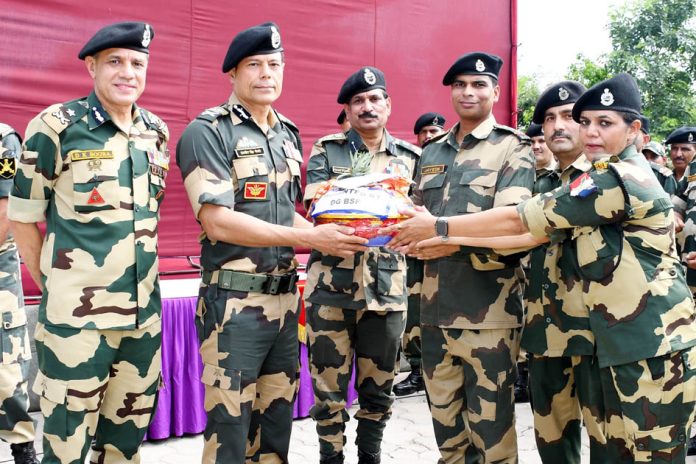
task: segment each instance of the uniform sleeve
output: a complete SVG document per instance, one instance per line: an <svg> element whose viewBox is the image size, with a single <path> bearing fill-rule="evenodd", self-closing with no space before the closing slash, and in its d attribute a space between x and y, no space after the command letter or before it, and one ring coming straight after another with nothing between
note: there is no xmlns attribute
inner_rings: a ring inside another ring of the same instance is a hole
<svg viewBox="0 0 696 464"><path fill-rule="evenodd" d="M39 115L28 124L23 150L18 164L8 204L8 215L9 219L25 223L32 223L44 221L46 211L53 193L54 184L62 169L62 162L59 135L42 120Z"/></svg>
<svg viewBox="0 0 696 464"><path fill-rule="evenodd" d="M306 207L309 205L314 198L319 187L322 183L330 179L329 163L323 144L317 142L313 145L307 165L307 169L306 186L304 196L304 203Z"/></svg>
<svg viewBox="0 0 696 464"><path fill-rule="evenodd" d="M496 189L493 207L515 205L526 199L531 198L535 180L535 160L529 143L520 141L517 137L511 136L510 139L515 141L509 146L509 153L504 164L499 172L496 184Z"/></svg>
<svg viewBox="0 0 696 464"><path fill-rule="evenodd" d="M6 198L10 195L13 185L13 179L16 172L16 162L21 152L21 143L18 135L14 133L11 133L3 137L0 149L0 157L4 159L3 164L0 168L2 173L2 177L0 177L0 198ZM11 176L6 170L12 170ZM5 163L9 161L10 165L5 165Z"/></svg>
<svg viewBox="0 0 696 464"><path fill-rule="evenodd" d="M224 145L216 129L211 123L200 120L194 120L187 127L179 140L176 150L177 163L180 168L187 194L196 218L204 204L210 204L230 208L234 208L234 193L231 167L226 155Z"/></svg>
<svg viewBox="0 0 696 464"><path fill-rule="evenodd" d="M584 197L571 194L572 188L570 184L544 194L538 195L518 205L517 210L522 220L531 233L537 237L550 236L554 230L588 226L596 226L620 221L626 209L624 194L615 177L607 171L599 172L594 171L590 174L595 190Z"/></svg>
<svg viewBox="0 0 696 464"><path fill-rule="evenodd" d="M674 176L668 175L670 176L664 176L664 180L662 184L663 188L665 191L667 193L671 196L676 194L677 190L677 184L676 180Z"/></svg>

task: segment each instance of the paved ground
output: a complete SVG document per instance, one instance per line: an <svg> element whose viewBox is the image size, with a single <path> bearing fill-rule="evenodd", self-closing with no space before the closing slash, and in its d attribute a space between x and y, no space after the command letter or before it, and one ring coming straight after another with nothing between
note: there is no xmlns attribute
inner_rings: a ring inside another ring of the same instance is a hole
<svg viewBox="0 0 696 464"><path fill-rule="evenodd" d="M399 399L395 402L394 413L386 429L383 445L383 464L433 464L437 462L438 457L425 396L421 394ZM198 435L143 444L141 455L143 464L192 464L200 462L203 441L202 436ZM310 418L294 421L292 435L290 464L317 464L319 460L317 438L313 422ZM533 435L532 414L528 404L518 404L516 409L517 413L517 426L520 464L537 464L541 463L536 451ZM348 425L347 463L353 464L357 463L356 450L354 443L356 420L351 420ZM7 445L0 445L0 463L12 462ZM589 452L586 440L583 441L583 463L589 462ZM689 457L687 463L696 464L696 457ZM352 416L356 409L355 405L350 411ZM41 445L39 440L37 444L39 450ZM406 376L402 373L399 378Z"/></svg>

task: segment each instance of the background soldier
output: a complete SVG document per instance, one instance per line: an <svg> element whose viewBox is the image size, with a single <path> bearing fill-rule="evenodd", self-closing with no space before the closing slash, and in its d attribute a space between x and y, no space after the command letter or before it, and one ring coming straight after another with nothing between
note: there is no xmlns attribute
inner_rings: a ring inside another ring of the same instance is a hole
<svg viewBox="0 0 696 464"><path fill-rule="evenodd" d="M202 280L196 320L204 366L201 380L205 385L205 407L208 414L203 457L203 463L287 462L298 364L298 328L299 295L293 247L316 247L327 253L350 256L367 241L352 235L353 229L331 225L315 227L295 212L295 201L300 198L300 167L302 158L299 134L293 123L271 108L282 92L284 61L280 35L276 24L267 23L241 31L232 41L222 66L235 88L227 103L204 111L184 131L177 147L177 159L194 213L202 226L201 249Z"/></svg>
<svg viewBox="0 0 696 464"><path fill-rule="evenodd" d="M342 109L337 118L337 123L340 127L342 132L347 132L351 127L350 122L347 120L345 110Z"/></svg>
<svg viewBox="0 0 696 464"><path fill-rule="evenodd" d="M502 257L488 249L464 248L443 244L436 249L435 258L425 263L421 305L421 328L423 364L436 438L443 462L460 462L482 458L486 462L515 462L517 458L513 395L522 318L522 271L517 256ZM451 87L452 104L460 119L454 127L428 144L424 151L414 193L415 202L439 217L436 226L438 235L447 235L447 216L480 211L504 205L513 205L531 196L534 179L534 161L529 139L516 130L496 124L492 109L499 96L498 75L503 62L498 56L475 52L462 56L449 69L443 79L443 84ZM398 235L390 245L397 248L410 244L407 236Z"/></svg>
<svg viewBox="0 0 696 464"><path fill-rule="evenodd" d="M3 325L0 329L3 333L2 340L2 362L0 366L0 437L10 444L15 463L30 464L38 464L33 443L35 436L34 423L28 413L29 401L27 387L31 352L21 284L21 275L16 245L12 236L9 232L9 221L7 217L7 198L11 190L16 170L16 161L21 152L21 139L10 126L0 123L0 203L0 296Z"/></svg>
<svg viewBox="0 0 696 464"><path fill-rule="evenodd" d="M379 463L383 431L390 416L393 399L391 395L399 344L404 328L404 318L407 305L405 257L381 247L371 247L349 259L340 259L313 249L308 264L308 275L305 294L310 365L316 402L310 413L317 425L322 463L344 463L345 423L349 418L344 408L354 354L356 369L356 387L359 396L360 410L355 414L358 421L356 441L360 463ZM382 71L372 67L364 67L349 77L342 86L337 101L342 104L352 127L351 131L326 136L315 142L308 164L305 203L311 202L320 183L344 173L351 173L354 159L370 158L369 172L390 172L412 179L421 150L410 143L392 137L385 128L391 109L391 101L386 91L386 83Z"/></svg>
<svg viewBox="0 0 696 464"><path fill-rule="evenodd" d="M656 164L662 166L666 166L666 154L663 146L657 142L653 141L650 141L643 147L642 152L648 161ZM674 176L673 174L670 170L670 175Z"/></svg>
<svg viewBox="0 0 696 464"><path fill-rule="evenodd" d="M424 390L425 386L421 369L420 309L421 288L423 276L423 261L407 257L407 278L408 304L406 324L401 347L404 355L410 366L410 373L405 379L394 385L393 391L396 396L404 396ZM414 133L417 137L417 145L421 148L433 138L443 132L443 127L447 123L443 115L433 112L421 114L414 126Z"/></svg>
<svg viewBox="0 0 696 464"><path fill-rule="evenodd" d="M649 163L652 170L658 181L665 191L670 195L674 195L677 190L677 182L671 170L664 166L664 161L661 163L654 162L646 153L646 149L649 154L661 151L664 158L664 151L660 145L655 142L651 142L649 133L650 127L649 119L642 115L639 119L641 122L641 133L636 138L635 146L637 151L644 154ZM665 160L655 153L654 158Z"/></svg>
<svg viewBox="0 0 696 464"><path fill-rule="evenodd" d="M556 166L556 161L552 152L547 145L544 135L542 124L540 122L539 124L532 122L525 132L525 134L531 139L532 149L535 159L535 166L537 178L547 175L555 170Z"/></svg>
<svg viewBox="0 0 696 464"><path fill-rule="evenodd" d="M694 157L696 153L696 127L682 127L672 131L665 141L665 144L670 145L669 151L674 171L674 175L677 182L681 180L687 167Z"/></svg>
<svg viewBox="0 0 696 464"><path fill-rule="evenodd" d="M35 336L40 371L32 389L39 395L44 419L44 463L84 461L94 436L92 463L139 462L139 449L154 409L160 374L160 295L158 281L157 226L168 166L167 127L158 117L135 104L145 87L149 48L154 32L149 24L138 22L115 23L96 32L79 53L94 81L94 90L88 97L48 107L28 124L25 145L9 201L9 215L20 252L37 285L44 291ZM47 226L44 238L35 223L45 221Z"/></svg>

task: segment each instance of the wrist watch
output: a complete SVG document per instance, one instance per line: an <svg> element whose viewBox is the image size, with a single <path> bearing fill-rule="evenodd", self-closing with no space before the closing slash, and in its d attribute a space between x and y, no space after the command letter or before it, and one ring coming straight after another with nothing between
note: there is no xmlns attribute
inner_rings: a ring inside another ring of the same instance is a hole
<svg viewBox="0 0 696 464"><path fill-rule="evenodd" d="M442 237L447 237L448 235L448 221L447 217L438 217L436 220L435 224L435 228L436 234Z"/></svg>

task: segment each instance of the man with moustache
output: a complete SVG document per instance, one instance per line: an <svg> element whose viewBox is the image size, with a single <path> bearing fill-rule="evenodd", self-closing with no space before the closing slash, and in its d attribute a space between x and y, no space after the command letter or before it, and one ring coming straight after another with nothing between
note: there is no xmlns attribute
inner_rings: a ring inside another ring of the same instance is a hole
<svg viewBox="0 0 696 464"><path fill-rule="evenodd" d="M513 390L523 313L522 300L522 271L518 256L502 256L490 249L444 245L435 250L438 258L426 261L422 286L421 317L422 360L436 438L442 462L516 462L517 456ZM447 236L447 217L486 210L504 205L514 205L531 196L534 179L534 161L529 138L514 129L497 124L491 110L499 97L498 76L503 63L500 57L482 52L471 52L458 58L445 74L442 83L450 88L451 102L460 119L450 130L430 141L424 151L413 194L414 202L425 207L437 218L434 231L440 236ZM413 245L406 237L396 236L389 245L398 249ZM384 232L399 232L398 225Z"/></svg>
<svg viewBox="0 0 696 464"><path fill-rule="evenodd" d="M186 128L177 146L177 159L192 208L202 228L201 243L202 284L199 293L196 323L201 344L200 351L204 365L201 379L205 386L206 429L202 463L287 462L292 423L298 361L298 330L299 296L293 247L315 247L330 255L349 257L367 240L352 236L353 229L331 225L315 227L295 212L295 202L301 198L300 179L301 152L299 134L294 124L271 108L282 92L284 65L282 42L277 24L266 23L240 31L232 41L221 67L234 87L227 103L205 110Z"/></svg>
<svg viewBox="0 0 696 464"><path fill-rule="evenodd" d="M144 22L122 22L103 27L87 42L78 55L95 83L89 96L47 108L29 123L12 193L9 198L9 214L18 248L35 282L43 291L35 335L39 372L32 390L39 395L44 420L43 463L83 463L92 444L91 463L140 463L139 450L156 403L160 372L161 306L158 278L157 227L169 161L167 127L157 116L135 104L145 88L153 28ZM37 225L46 221L45 236ZM6 326L19 322L6 320Z"/></svg>
<svg viewBox="0 0 696 464"><path fill-rule="evenodd" d="M446 123L446 119L442 114L435 112L428 112L421 115L416 121L414 125L414 133L417 137L417 145L422 148L433 138L444 132L444 127Z"/></svg>
<svg viewBox="0 0 696 464"><path fill-rule="evenodd" d="M556 161L553 154L546 144L542 125L532 122L524 133L532 140L532 151L535 157L535 165L537 178L544 176L551 172L553 172L556 166Z"/></svg>
<svg viewBox="0 0 696 464"><path fill-rule="evenodd" d="M306 287L304 292L310 366L316 403L309 413L316 422L320 448L320 463L326 464L344 463L345 424L349 419L345 406L352 365L355 358L356 386L360 408L355 416L358 421L356 441L359 464L380 463L383 431L391 414L393 399L391 394L399 344L403 332L407 302L405 257L384 247L370 247L350 258L331 257L314 246L308 262ZM339 92L337 102L342 104L352 128L348 132L328 135L315 142L308 163L305 205L311 202L321 184L342 174L351 174L357 160L368 160L371 173L394 173L412 180L420 155L420 148L394 137L385 128L391 112L391 103L384 75L378 68L365 66L347 78Z"/></svg>
<svg viewBox="0 0 696 464"><path fill-rule="evenodd" d="M674 175L678 183L682 180L687 167L694 157L696 153L696 127L689 127L685 126L674 130L665 140L665 144L670 145L669 154L674 170Z"/></svg>

